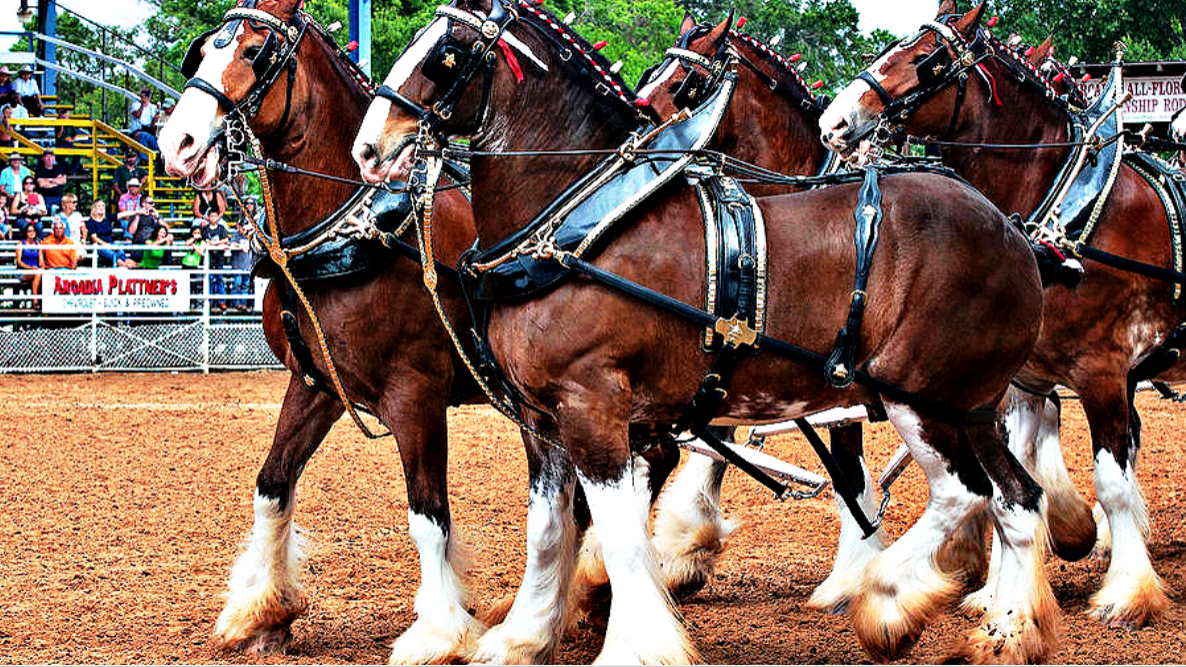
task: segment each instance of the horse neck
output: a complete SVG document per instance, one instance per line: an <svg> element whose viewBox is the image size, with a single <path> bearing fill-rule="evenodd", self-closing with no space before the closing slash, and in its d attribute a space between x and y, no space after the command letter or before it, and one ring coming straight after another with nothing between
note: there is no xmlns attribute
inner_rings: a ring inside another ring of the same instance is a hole
<svg viewBox="0 0 1186 667"><path fill-rule="evenodd" d="M616 149L636 126L636 119L580 82L562 80L558 74L528 76L513 93L513 101L503 106L492 98L487 114L488 119L471 141L474 151L538 151L580 149L585 150ZM597 163L606 158L605 154L573 157L475 157L471 162L473 207L477 229L483 246L487 247L509 236L526 224Z"/></svg>
<svg viewBox="0 0 1186 667"><path fill-rule="evenodd" d="M998 106L993 99L991 90L976 72L970 78L979 83L969 90L965 105L973 109L971 120L961 122L951 141L970 143L1033 144L1064 142L1069 140L1069 114L1049 101L1031 87L1020 82L1003 66L992 61L988 66L997 83L997 93L1003 105ZM1062 166L1070 154L1070 148L1009 150L942 147L943 161L967 180L1006 214L1017 212L1025 216L1038 207L1054 183Z"/></svg>
<svg viewBox="0 0 1186 667"><path fill-rule="evenodd" d="M818 173L827 154L826 147L819 141L819 119L822 112L816 108L806 109L800 103L780 94L772 93L748 67L738 66L739 82L728 112L723 120L718 135L719 149L736 158L785 174L797 175ZM784 86L798 86L797 82L789 80L789 74L768 63L764 56L742 42L743 55L756 65L768 65L762 70ZM762 186L746 186L753 194ZM786 192L785 186L775 192Z"/></svg>
<svg viewBox="0 0 1186 667"><path fill-rule="evenodd" d="M261 140L266 156L299 168L344 178L358 179L357 169L349 150L351 138L357 133L370 98L314 31L310 30L299 55L306 90L299 105L295 95L285 126ZM269 170L269 174L276 203L277 224L284 234L294 234L327 217L336 210L357 190L356 186L314 177ZM287 85L283 74L277 82L275 94L284 94L282 87Z"/></svg>

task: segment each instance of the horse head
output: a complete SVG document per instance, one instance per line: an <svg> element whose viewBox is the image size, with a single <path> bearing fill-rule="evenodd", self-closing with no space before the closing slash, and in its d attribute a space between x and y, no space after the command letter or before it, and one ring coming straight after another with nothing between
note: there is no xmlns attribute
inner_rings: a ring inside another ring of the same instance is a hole
<svg viewBox="0 0 1186 667"><path fill-rule="evenodd" d="M210 187L222 175L219 163L232 119L242 122L268 146L289 145L295 153L306 147L308 137L323 129L328 110L317 108L318 104L338 104L333 113L335 123L349 122L351 115L360 116L366 92L355 76L344 77L354 82L351 89L324 92L321 83L331 79L331 68L345 69L326 34L299 8L300 0L243 0L226 14L221 25L194 39L182 63L182 73L189 77L182 96L159 138L168 173L175 176L189 176L196 187Z"/></svg>
<svg viewBox="0 0 1186 667"><path fill-rule="evenodd" d="M921 134L940 134L950 127L959 111L956 101L958 83L968 81L967 73L982 57L985 47L979 27L985 10L984 2L964 15L950 13L955 4L946 1L934 21L926 23L915 36L888 46L859 77L839 93L820 119L821 139L836 151L849 155L883 122L899 122L909 115L911 127Z"/></svg>
<svg viewBox="0 0 1186 667"><path fill-rule="evenodd" d="M610 134L636 122L639 112L653 120L653 111L635 108L634 92L611 71L609 62L594 48L536 3L526 0L459 0L438 8L432 21L422 29L399 57L372 102L354 144L353 155L365 179L376 182L406 177L416 138L423 133L439 137L470 136L474 147L524 149L574 137L559 137L575 119ZM574 85L574 79L584 79L589 86ZM608 105L616 108L609 114L599 111Z"/></svg>

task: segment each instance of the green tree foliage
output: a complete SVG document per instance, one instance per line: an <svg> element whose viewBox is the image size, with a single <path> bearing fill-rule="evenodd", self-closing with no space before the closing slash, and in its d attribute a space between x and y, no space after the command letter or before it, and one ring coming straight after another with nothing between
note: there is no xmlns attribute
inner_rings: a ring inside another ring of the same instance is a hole
<svg viewBox="0 0 1186 667"><path fill-rule="evenodd" d="M1039 43L1049 35L1054 35L1056 55L1065 61L1072 54L1087 62L1110 62L1114 56L1113 44L1118 40L1125 42L1128 61L1177 60L1186 58L1186 0L989 0L987 14L1000 16L999 30L1018 33L1029 43ZM971 8L972 2L960 0L958 9L965 11Z"/></svg>
<svg viewBox="0 0 1186 667"><path fill-rule="evenodd" d="M808 64L802 75L809 81L820 79L825 82L825 90L843 87L865 67L862 54L878 51L895 36L881 29L868 36L861 34L858 28L859 14L849 0L737 0L731 3L721 3L704 0L687 0L682 3L696 17L716 22L724 19L732 9L736 17L745 17L747 22L743 30L767 42L780 35L779 51L785 54L800 53Z"/></svg>

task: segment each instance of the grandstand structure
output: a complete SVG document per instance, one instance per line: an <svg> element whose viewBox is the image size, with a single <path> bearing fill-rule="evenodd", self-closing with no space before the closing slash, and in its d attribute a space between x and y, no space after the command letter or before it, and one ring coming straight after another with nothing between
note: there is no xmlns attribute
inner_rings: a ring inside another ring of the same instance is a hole
<svg viewBox="0 0 1186 667"><path fill-rule="evenodd" d="M133 246L123 239L118 249L133 257L150 250L162 255L159 267L151 269L103 266L96 248L82 244L75 269L22 268L16 258L32 248L12 238L0 240L0 373L131 371L202 371L278 367L264 339L260 319L264 282L252 280L246 271L232 269L229 250L198 249L185 243L191 236L195 191L183 180L167 176L156 150L135 140L128 131L127 110L141 88L155 90L154 100L177 100L181 94L164 82L163 69L177 67L140 48L138 63L62 40L53 32L54 0L38 0L39 10L48 20L38 20L36 30L0 34L17 37L21 49L0 53L0 64L13 70L30 65L43 93L45 116L10 119L7 131L14 145L0 148L6 164L10 153L22 155L31 171L49 147L67 169L66 193L76 194L84 218L93 200L102 198L114 212L113 180L127 153L139 153L144 176L141 192L153 198L162 220L172 231L175 241L167 246ZM66 78L76 79L102 90L103 108L58 98L56 83ZM78 71L60 63L55 55L65 51L81 54L102 65L95 71ZM232 224L243 215L233 198L228 198L227 223ZM52 212L41 220L46 231L52 227ZM34 294L31 277L40 276L40 289ZM147 71L151 63L158 67L157 77ZM156 103L166 111L171 103Z"/></svg>

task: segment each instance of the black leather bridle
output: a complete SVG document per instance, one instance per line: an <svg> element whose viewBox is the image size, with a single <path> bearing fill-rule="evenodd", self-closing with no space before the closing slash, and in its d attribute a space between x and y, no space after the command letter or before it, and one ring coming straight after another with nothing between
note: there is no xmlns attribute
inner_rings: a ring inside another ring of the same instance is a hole
<svg viewBox="0 0 1186 667"><path fill-rule="evenodd" d="M438 7L435 14L436 20L443 19L447 21L446 39L436 46L426 60L426 66L439 73L442 68L457 68L456 76L450 81L445 81L443 76L436 76L437 82L448 87L443 96L428 109L413 101L386 85L381 85L374 94L386 99L415 116L422 131L435 136L440 135L440 126L451 118L454 110L479 71L483 71L483 88L478 118L484 117L491 90L497 53L495 49L509 25L519 19L518 10L500 0L495 0L489 17L482 19L475 15L451 6ZM467 26L478 33L478 38L467 47L462 48L461 43L449 38L455 21ZM451 66L437 61L450 57L454 58Z"/></svg>
<svg viewBox="0 0 1186 667"><path fill-rule="evenodd" d="M222 25L200 36L192 42L182 63L182 74L189 77L183 89L194 88L213 97L228 116L238 116L246 123L257 115L265 98L282 73L287 72L287 86L284 111L279 124L284 125L290 110L297 63L295 54L309 26L309 21L298 11L288 23L255 7L256 0L249 0L241 6L233 8L224 15ZM244 20L254 27L268 30L268 34L251 66L257 79L242 100L236 103L211 83L196 75L202 59L201 49L210 37L214 36L213 47L222 48L229 44Z"/></svg>
<svg viewBox="0 0 1186 667"><path fill-rule="evenodd" d="M898 99L888 93L868 69L861 72L857 79L865 82L880 99L884 107L879 117L879 127L903 121L955 83L958 87L951 118L943 137L948 138L954 133L967 89L969 71L993 55L979 32L975 40L970 42L948 24L959 15L948 15L923 24L920 33L906 43L911 44L933 33L941 47L916 65L920 88ZM885 49L875 62L901 43L895 42Z"/></svg>

